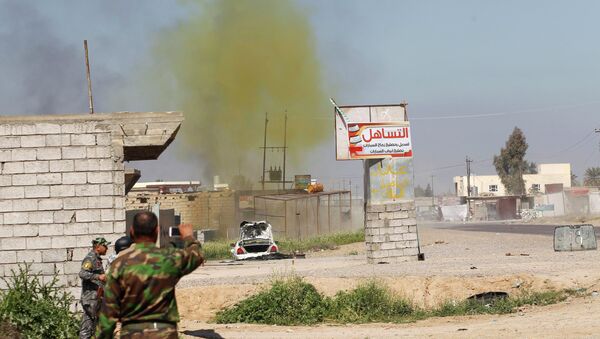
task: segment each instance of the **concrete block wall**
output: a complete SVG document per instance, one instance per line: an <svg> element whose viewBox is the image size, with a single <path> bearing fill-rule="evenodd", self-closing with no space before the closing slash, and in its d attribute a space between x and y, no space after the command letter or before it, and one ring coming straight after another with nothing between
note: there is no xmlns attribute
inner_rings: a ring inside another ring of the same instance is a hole
<svg viewBox="0 0 600 339"><path fill-rule="evenodd" d="M174 209L176 213L180 213L182 222L193 224L196 229L217 229L220 237L227 237L227 229L235 225L237 230L238 228L236 217L237 213L236 202L236 194L232 191L212 191L210 192L180 193L160 194L156 193L153 194L130 192L127 196L126 202L127 210L146 209L155 204L160 203L160 209ZM234 237L239 236L236 233Z"/></svg>
<svg viewBox="0 0 600 339"><path fill-rule="evenodd" d="M125 233L125 214L123 144L111 137L110 127L100 121L64 121L50 122L46 119L42 121L28 121L21 123L0 124L0 275L6 276L22 262L32 263L33 270L49 277L56 269L60 274L60 282L72 288L71 292L78 296L80 281L77 275L83 258L90 249L92 239L102 236L113 242Z"/></svg>
<svg viewBox="0 0 600 339"><path fill-rule="evenodd" d="M390 203L371 204L367 205L365 218L366 218L365 238L367 250L367 261L370 263L376 263L383 262L390 263L412 261L418 260L419 248L415 207L414 200L408 200L406 201L397 201Z"/></svg>

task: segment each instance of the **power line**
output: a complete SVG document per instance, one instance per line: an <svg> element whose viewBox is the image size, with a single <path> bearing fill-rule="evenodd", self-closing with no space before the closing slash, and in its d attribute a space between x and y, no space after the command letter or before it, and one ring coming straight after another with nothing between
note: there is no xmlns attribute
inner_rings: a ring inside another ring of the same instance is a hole
<svg viewBox="0 0 600 339"><path fill-rule="evenodd" d="M550 153L545 153L545 155L541 156L543 158L555 158L560 156L565 152L576 148L581 145L585 141L592 135L594 134L594 131L590 131L589 133L585 135L582 139L564 149ZM540 156L539 153L531 155L534 156L540 157Z"/></svg>
<svg viewBox="0 0 600 339"><path fill-rule="evenodd" d="M559 156L565 152L573 149L580 145L597 131L591 131L581 139L567 147L561 150L553 152L551 156L553 158ZM441 170L463 167L465 163L456 164L437 167L421 171L419 175L422 173L429 173ZM481 163L489 161L493 161L493 156L492 158L488 158L477 160L472 160L472 163ZM540 156L538 152L530 155L531 156ZM600 133L600 129L599 128L597 133ZM545 155L549 155L546 152Z"/></svg>
<svg viewBox="0 0 600 339"><path fill-rule="evenodd" d="M529 113L539 113L547 111L580 107L596 104L600 104L600 101L591 101L586 103L575 104L561 105L563 106L557 105L548 107L527 109L522 110L501 112L482 114L478 114L466 115L468 114L449 116L441 116L421 117L417 117L411 118L411 121L416 120L444 120L453 119L474 118L497 117L501 116L510 115Z"/></svg>
<svg viewBox="0 0 600 339"><path fill-rule="evenodd" d="M590 102L574 104L558 105L551 106L511 111L506 111L490 113L476 114L462 114L447 116L434 116L414 117L410 119L410 121L419 120L423 121L432 120L466 119L477 118L497 117L509 115L532 113L539 113L556 110L569 109L588 106L598 104L600 104L600 101L588 101ZM292 117L295 118L319 120L328 120L333 121L332 117L318 116L307 116L297 115Z"/></svg>

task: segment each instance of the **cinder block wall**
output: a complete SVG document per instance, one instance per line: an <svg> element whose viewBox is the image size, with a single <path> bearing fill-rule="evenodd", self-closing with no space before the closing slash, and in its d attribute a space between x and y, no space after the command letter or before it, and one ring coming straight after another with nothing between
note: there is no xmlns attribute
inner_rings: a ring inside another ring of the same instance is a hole
<svg viewBox="0 0 600 339"><path fill-rule="evenodd" d="M232 227L239 228L239 223L236 219L237 208L236 207L236 194L232 191L217 191L215 192L177 193L169 194L155 194L135 193L131 192L127 195L126 204L127 210L146 209L155 204L160 203L160 209L174 209L176 213L181 214L182 222L193 224L196 229L213 229L218 230L218 236L225 238L228 236L227 229ZM237 237L239 234L229 234L229 237Z"/></svg>
<svg viewBox="0 0 600 339"><path fill-rule="evenodd" d="M396 262L417 261L419 252L419 246L417 229L415 205L413 200L404 202L384 203L367 205L365 236L367 251L367 259L369 263L387 262L392 263Z"/></svg>
<svg viewBox="0 0 600 339"><path fill-rule="evenodd" d="M32 269L43 274L47 280L56 269L60 274L60 283L71 288L71 292L78 298L80 281L78 275L81 261L91 247L91 239L101 236L113 241L125 233L125 212L123 150L123 142L113 141L109 125L98 121L60 121L53 123L46 120L38 122L0 124L0 275L6 276L22 262L32 263Z"/></svg>

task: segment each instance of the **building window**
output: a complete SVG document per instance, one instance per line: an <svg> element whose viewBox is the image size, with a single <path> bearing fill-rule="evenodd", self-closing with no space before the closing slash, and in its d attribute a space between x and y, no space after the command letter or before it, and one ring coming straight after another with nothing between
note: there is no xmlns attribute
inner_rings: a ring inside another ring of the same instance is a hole
<svg viewBox="0 0 600 339"><path fill-rule="evenodd" d="M532 184L531 189L534 191L538 191L539 193L540 189L540 184Z"/></svg>
<svg viewBox="0 0 600 339"><path fill-rule="evenodd" d="M489 192L498 192L498 185L489 185Z"/></svg>

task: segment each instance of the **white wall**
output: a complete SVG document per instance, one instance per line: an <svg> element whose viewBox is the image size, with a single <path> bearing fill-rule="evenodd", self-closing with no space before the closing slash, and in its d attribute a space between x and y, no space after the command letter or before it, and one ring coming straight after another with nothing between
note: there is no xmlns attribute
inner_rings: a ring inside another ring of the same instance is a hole
<svg viewBox="0 0 600 339"><path fill-rule="evenodd" d="M590 213L593 214L600 214L600 192L590 192L589 197L589 201Z"/></svg>
<svg viewBox="0 0 600 339"><path fill-rule="evenodd" d="M538 167L538 174L525 174L523 178L525 182L525 186L528 192L534 184L538 184L540 193L545 193L545 184L555 184L559 183L566 187L571 187L571 175L570 164L540 164ZM506 195L506 191L498 175L471 175L470 180L471 187L477 187L477 191L478 195L485 194L489 194L497 196L502 196ZM456 176L453 180L457 188L457 196L467 196L467 176ZM497 191L490 191L490 185L497 185Z"/></svg>

